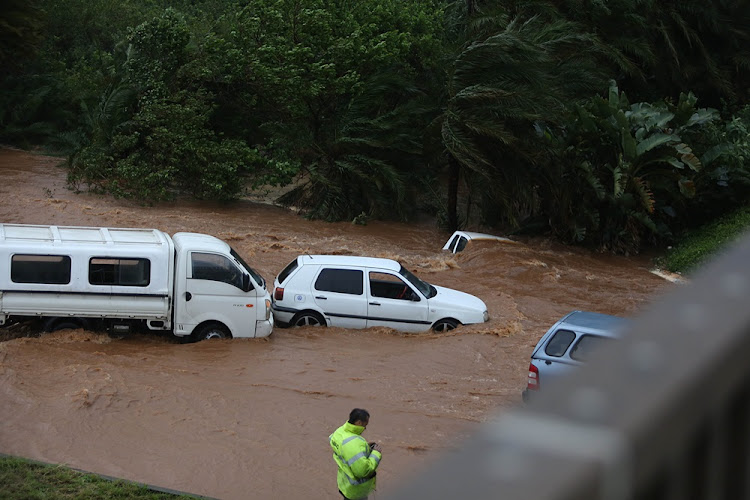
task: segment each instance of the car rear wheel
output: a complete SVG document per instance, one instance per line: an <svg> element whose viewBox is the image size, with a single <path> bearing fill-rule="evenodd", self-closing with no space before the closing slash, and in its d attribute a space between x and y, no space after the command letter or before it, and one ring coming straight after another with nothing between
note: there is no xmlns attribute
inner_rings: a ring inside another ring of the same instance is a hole
<svg viewBox="0 0 750 500"><path fill-rule="evenodd" d="M444 319L438 320L434 325L433 323L432 329L437 332L442 332L452 330L458 326L458 322L452 319Z"/></svg>
<svg viewBox="0 0 750 500"><path fill-rule="evenodd" d="M327 326L325 320L319 313L312 311L304 311L299 313L293 318L292 323L295 326Z"/></svg>

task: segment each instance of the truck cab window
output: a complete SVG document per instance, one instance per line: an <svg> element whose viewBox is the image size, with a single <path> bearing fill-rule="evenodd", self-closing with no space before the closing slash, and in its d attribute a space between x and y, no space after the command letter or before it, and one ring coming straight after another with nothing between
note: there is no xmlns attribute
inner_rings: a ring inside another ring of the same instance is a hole
<svg viewBox="0 0 750 500"><path fill-rule="evenodd" d="M214 254L193 252L191 253L192 279L198 279L222 282L236 287L242 290L242 277L243 273L227 258L221 255Z"/></svg>

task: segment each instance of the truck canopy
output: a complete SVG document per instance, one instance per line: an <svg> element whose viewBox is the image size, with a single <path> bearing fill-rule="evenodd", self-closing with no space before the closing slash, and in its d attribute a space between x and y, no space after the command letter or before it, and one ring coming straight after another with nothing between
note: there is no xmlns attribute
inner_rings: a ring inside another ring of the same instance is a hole
<svg viewBox="0 0 750 500"><path fill-rule="evenodd" d="M0 291L33 291L91 293L118 293L132 295L153 295L166 296L170 295L174 247L170 235L155 229L138 229L0 224L0 270Z"/></svg>

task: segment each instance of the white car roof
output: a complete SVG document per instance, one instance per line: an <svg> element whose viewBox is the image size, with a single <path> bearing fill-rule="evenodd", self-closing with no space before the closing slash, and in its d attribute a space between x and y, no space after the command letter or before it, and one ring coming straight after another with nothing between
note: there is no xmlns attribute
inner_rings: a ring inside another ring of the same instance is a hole
<svg viewBox="0 0 750 500"><path fill-rule="evenodd" d="M355 266L385 269L398 272L402 266L397 261L390 259L369 257L341 255L310 255L306 254L298 256L298 264L303 265L315 264L328 265Z"/></svg>

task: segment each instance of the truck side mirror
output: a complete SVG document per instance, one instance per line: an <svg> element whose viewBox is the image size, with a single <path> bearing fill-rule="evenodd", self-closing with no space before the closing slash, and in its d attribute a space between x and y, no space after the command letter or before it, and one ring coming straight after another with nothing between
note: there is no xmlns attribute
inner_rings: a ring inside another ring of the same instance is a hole
<svg viewBox="0 0 750 500"><path fill-rule="evenodd" d="M250 281L250 278L248 274L243 274L242 283L242 290L246 292L248 292L254 289Z"/></svg>

